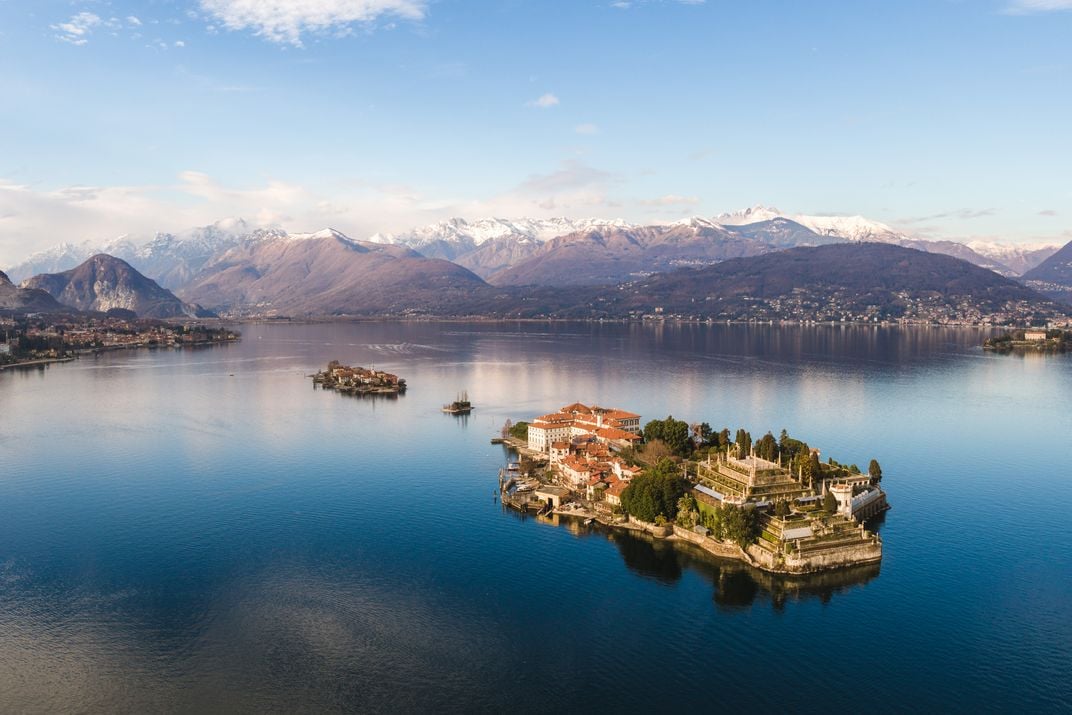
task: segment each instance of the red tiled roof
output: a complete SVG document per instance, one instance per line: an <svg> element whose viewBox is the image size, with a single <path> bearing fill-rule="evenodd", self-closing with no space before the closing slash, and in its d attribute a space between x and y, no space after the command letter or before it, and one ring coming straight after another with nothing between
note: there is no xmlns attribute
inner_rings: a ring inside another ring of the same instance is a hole
<svg viewBox="0 0 1072 715"><path fill-rule="evenodd" d="M617 420L628 419L636 419L640 417L640 415L626 411L614 408L605 411L604 414L605 417Z"/></svg>
<svg viewBox="0 0 1072 715"><path fill-rule="evenodd" d="M596 433L599 437L610 440L626 440L633 441L641 439L636 434L612 427L605 427L597 430Z"/></svg>

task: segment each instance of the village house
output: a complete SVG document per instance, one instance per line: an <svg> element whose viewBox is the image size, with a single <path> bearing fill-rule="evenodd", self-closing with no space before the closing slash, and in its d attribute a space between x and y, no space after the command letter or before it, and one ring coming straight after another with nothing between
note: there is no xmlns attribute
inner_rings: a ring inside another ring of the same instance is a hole
<svg viewBox="0 0 1072 715"><path fill-rule="evenodd" d="M620 494L640 469L629 465L616 452L641 441L640 415L623 410L573 403L556 412L536 418L528 427L528 448L548 454L550 468L556 476L558 483L574 492L584 495L590 501L601 501L608 495L611 506L620 503Z"/></svg>
<svg viewBox="0 0 1072 715"><path fill-rule="evenodd" d="M619 449L632 445L641 440L640 415L618 409L609 409L596 406L589 407L578 402L561 408L558 412L537 417L528 426L528 448L548 454L556 442L568 442L577 437L594 437L597 441Z"/></svg>

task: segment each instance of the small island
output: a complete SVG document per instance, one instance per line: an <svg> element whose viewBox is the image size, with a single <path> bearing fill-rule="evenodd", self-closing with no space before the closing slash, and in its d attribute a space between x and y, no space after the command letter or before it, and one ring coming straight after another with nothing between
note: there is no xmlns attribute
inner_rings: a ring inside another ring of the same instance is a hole
<svg viewBox="0 0 1072 715"><path fill-rule="evenodd" d="M1072 331L1063 331L1059 329L1029 328L1022 330L1008 331L1000 335L986 340L983 344L984 350L1002 353L1063 353L1072 351Z"/></svg>
<svg viewBox="0 0 1072 715"><path fill-rule="evenodd" d="M467 391L462 391L454 401L449 404L443 406L442 411L449 414L456 415L469 415L474 408L468 396Z"/></svg>
<svg viewBox="0 0 1072 715"><path fill-rule="evenodd" d="M344 394L361 395L398 395L406 392L406 381L394 374L361 367L353 367L341 364L338 360L332 360L326 369L311 376L315 386L334 390Z"/></svg>
<svg viewBox="0 0 1072 715"><path fill-rule="evenodd" d="M738 559L767 572L801 574L880 562L882 555L881 537L865 528L869 521L889 508L881 485L882 471L877 461L871 459L867 472L831 459L820 461L820 451L782 431L779 438L769 432L754 443L747 429L714 431L707 422L692 425L672 417L649 421L642 429L640 414L576 403L528 422L507 423L499 440L517 452L520 460L499 471L500 494L503 505L543 515L571 516L612 528L650 533L655 538L691 544L717 556Z"/></svg>

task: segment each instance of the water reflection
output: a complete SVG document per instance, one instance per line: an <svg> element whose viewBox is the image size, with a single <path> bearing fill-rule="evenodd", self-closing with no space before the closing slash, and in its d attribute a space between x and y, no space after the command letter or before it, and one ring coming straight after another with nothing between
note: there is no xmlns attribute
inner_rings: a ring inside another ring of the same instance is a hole
<svg viewBox="0 0 1072 715"><path fill-rule="evenodd" d="M779 611L790 601L801 601L815 598L826 604L837 594L867 584L880 574L880 564L869 564L812 574L794 575L768 573L733 560L716 557L689 543L655 538L645 533L618 530L599 525L585 526L577 518L556 516L552 519L539 518L540 522L564 525L570 533L581 538L597 534L606 538L616 546L626 566L635 574L669 585L678 583L687 571L699 573L714 586L713 601L722 612L747 611L758 601L768 601ZM510 511L524 519L533 518Z"/></svg>

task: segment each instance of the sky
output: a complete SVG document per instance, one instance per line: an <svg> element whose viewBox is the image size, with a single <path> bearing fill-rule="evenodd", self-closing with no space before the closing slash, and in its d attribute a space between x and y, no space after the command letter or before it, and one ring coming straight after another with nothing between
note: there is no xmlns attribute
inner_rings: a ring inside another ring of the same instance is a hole
<svg viewBox="0 0 1072 715"><path fill-rule="evenodd" d="M0 0L0 267L60 242L95 241L186 229L231 216L301 232L330 226L358 239L450 218L557 216L615 218L654 223L766 204L788 213L863 215L925 238L1066 243L1072 231L1072 0L451 0Z"/></svg>

